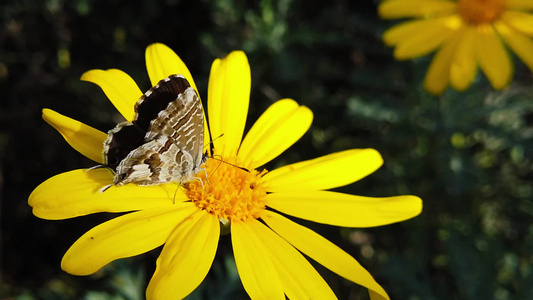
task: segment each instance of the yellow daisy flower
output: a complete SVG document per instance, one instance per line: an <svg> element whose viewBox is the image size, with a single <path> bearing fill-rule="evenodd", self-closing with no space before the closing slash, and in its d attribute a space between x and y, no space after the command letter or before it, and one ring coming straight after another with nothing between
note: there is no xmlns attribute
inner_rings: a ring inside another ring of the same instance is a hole
<svg viewBox="0 0 533 300"><path fill-rule="evenodd" d="M279 100L266 110L243 139L251 85L250 67L244 53L236 50L223 59L216 59L212 65L208 89L209 125L213 136L223 136L213 141L217 157L208 159L205 165L207 180L203 171L199 175L204 181L191 181L181 188L176 184L141 186L130 184L112 187L100 194L100 188L113 183L113 173L107 169L75 170L54 176L37 187L29 197L29 204L37 217L48 219L63 219L99 212L129 212L93 228L76 241L64 255L61 265L66 272L76 275L90 275L113 260L134 256L164 245L146 292L147 299L180 299L191 293L207 275L214 258L222 228L230 230L237 269L245 289L252 299L336 299L335 295L325 281L301 253L306 255L342 277L368 288L372 299L389 299L385 291L356 260L320 235L292 221L280 213L325 224L349 227L370 227L384 225L412 218L421 212L422 202L417 196L403 196L376 198L351 195L324 190L349 184L374 172L383 163L380 154L374 149L352 149L281 167L269 172L258 169L295 143L310 127L313 115L309 109L290 99ZM113 69L87 71L81 78L99 85L126 120L133 120L134 104L142 94L133 80L124 72ZM98 163L102 163L102 149L106 134L51 110L43 109L43 118L61 133L73 148ZM183 74L196 90L192 76L180 58L164 44L153 44L146 49L146 63L152 85L171 74ZM219 160L246 168L248 172Z"/></svg>
<svg viewBox="0 0 533 300"><path fill-rule="evenodd" d="M533 14L527 12L533 9L533 1L526 0L389 0L381 3L379 7L379 13L382 18L391 19L413 17L418 19L398 24L384 33L383 38L386 44L394 47L394 57L399 60L411 59L425 55L439 48L430 65L424 81L425 89L434 94L441 94L450 82L452 87L459 91L464 91L472 84L479 66L495 89L503 89L509 84L513 71L513 64L508 49L513 52L533 71Z"/></svg>

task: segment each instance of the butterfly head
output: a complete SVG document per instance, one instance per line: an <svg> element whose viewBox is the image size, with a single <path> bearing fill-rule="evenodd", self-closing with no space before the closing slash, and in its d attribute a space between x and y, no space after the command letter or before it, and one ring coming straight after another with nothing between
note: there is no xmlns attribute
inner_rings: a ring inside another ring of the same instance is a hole
<svg viewBox="0 0 533 300"><path fill-rule="evenodd" d="M128 178L128 174L126 173L116 173L114 179L114 185L120 186L125 184L129 182L126 182L126 181Z"/></svg>

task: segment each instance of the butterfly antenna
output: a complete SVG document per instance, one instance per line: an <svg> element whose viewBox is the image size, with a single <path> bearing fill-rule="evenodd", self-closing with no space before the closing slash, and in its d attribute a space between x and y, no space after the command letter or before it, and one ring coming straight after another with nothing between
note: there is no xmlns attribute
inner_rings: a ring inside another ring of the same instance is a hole
<svg viewBox="0 0 533 300"><path fill-rule="evenodd" d="M102 164L98 165L97 165L89 168L85 170L86 172L97 169L103 168L107 168L107 166L105 165L100 165Z"/></svg>
<svg viewBox="0 0 533 300"><path fill-rule="evenodd" d="M210 146L209 151L212 156L214 152L214 141L218 139L219 138L220 138L225 134L220 134L219 136L214 139L211 138L210 128L209 130L209 135L210 139L209 146L209 148ZM204 145L204 148L208 146L206 145ZM208 151L204 152L207 153L208 153Z"/></svg>
<svg viewBox="0 0 533 300"><path fill-rule="evenodd" d="M214 169L210 175L211 177L213 175L220 166L222 162L220 162L218 166Z"/></svg>
<svg viewBox="0 0 533 300"><path fill-rule="evenodd" d="M207 126L210 142L209 144L210 148L209 150L210 150L211 155L213 155L214 151L214 145L213 141L223 136L223 134L222 134L216 138L214 139L213 140L210 126Z"/></svg>
<svg viewBox="0 0 533 300"><path fill-rule="evenodd" d="M217 158L214 156L211 157L211 158L219 161L223 163L225 163L231 166L235 167L244 171L250 173L250 172L247 168L241 167L231 163L225 161L221 159Z"/></svg>

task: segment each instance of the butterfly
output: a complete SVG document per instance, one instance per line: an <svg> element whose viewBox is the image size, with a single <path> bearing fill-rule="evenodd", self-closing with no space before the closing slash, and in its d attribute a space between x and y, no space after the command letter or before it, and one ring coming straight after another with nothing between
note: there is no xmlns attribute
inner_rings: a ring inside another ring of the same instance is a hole
<svg viewBox="0 0 533 300"><path fill-rule="evenodd" d="M201 102L199 96L182 75L171 75L160 82L145 93L137 102L134 108L135 114L132 122L122 122L108 132L108 136L104 143L103 152L104 166L115 171L113 184L103 187L102 192L113 185L120 186L129 183L133 183L143 186L174 182L182 184L195 179L201 180L194 175L205 169L201 167L207 161L207 152L203 153L204 131L204 120Z"/></svg>

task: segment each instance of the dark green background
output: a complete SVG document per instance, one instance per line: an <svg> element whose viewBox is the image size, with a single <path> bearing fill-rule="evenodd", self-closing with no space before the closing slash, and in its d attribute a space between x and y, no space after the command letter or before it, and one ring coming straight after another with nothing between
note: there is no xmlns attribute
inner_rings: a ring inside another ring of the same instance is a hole
<svg viewBox="0 0 533 300"><path fill-rule="evenodd" d="M375 148L383 155L385 163L378 171L361 181L337 190L354 194L371 196L416 195L424 199L424 212L416 218L402 223L370 229L348 229L303 222L347 251L372 273L394 299L533 299L532 178L533 94L531 72L516 60L514 82L505 91L494 91L481 73L469 91L461 94L449 89L442 97L432 97L421 86L431 56L401 63L393 59L392 50L383 45L380 35L396 22L379 20L376 13L377 1L242 1L62 0L11 0L0 3L0 225L0 299L142 299L160 249L138 257L118 261L93 276L75 277L60 271L60 259L71 244L86 231L115 215L101 214L60 221L41 220L31 214L26 200L33 189L49 177L73 169L89 167L95 165L71 148L56 131L41 119L41 108L50 108L105 131L110 129L121 119L98 86L78 80L82 73L90 69L120 68L130 74L144 91L150 87L144 64L144 48L154 42L163 42L176 51L189 67L205 102L210 63L236 49L246 50L252 70L252 91L248 126L274 101L288 96L311 108L316 117L309 133L267 168L352 148ZM228 236L222 238L216 260L206 280L189 298L194 299L238 299L246 297L232 261ZM340 299L368 299L365 289L317 266Z"/></svg>

